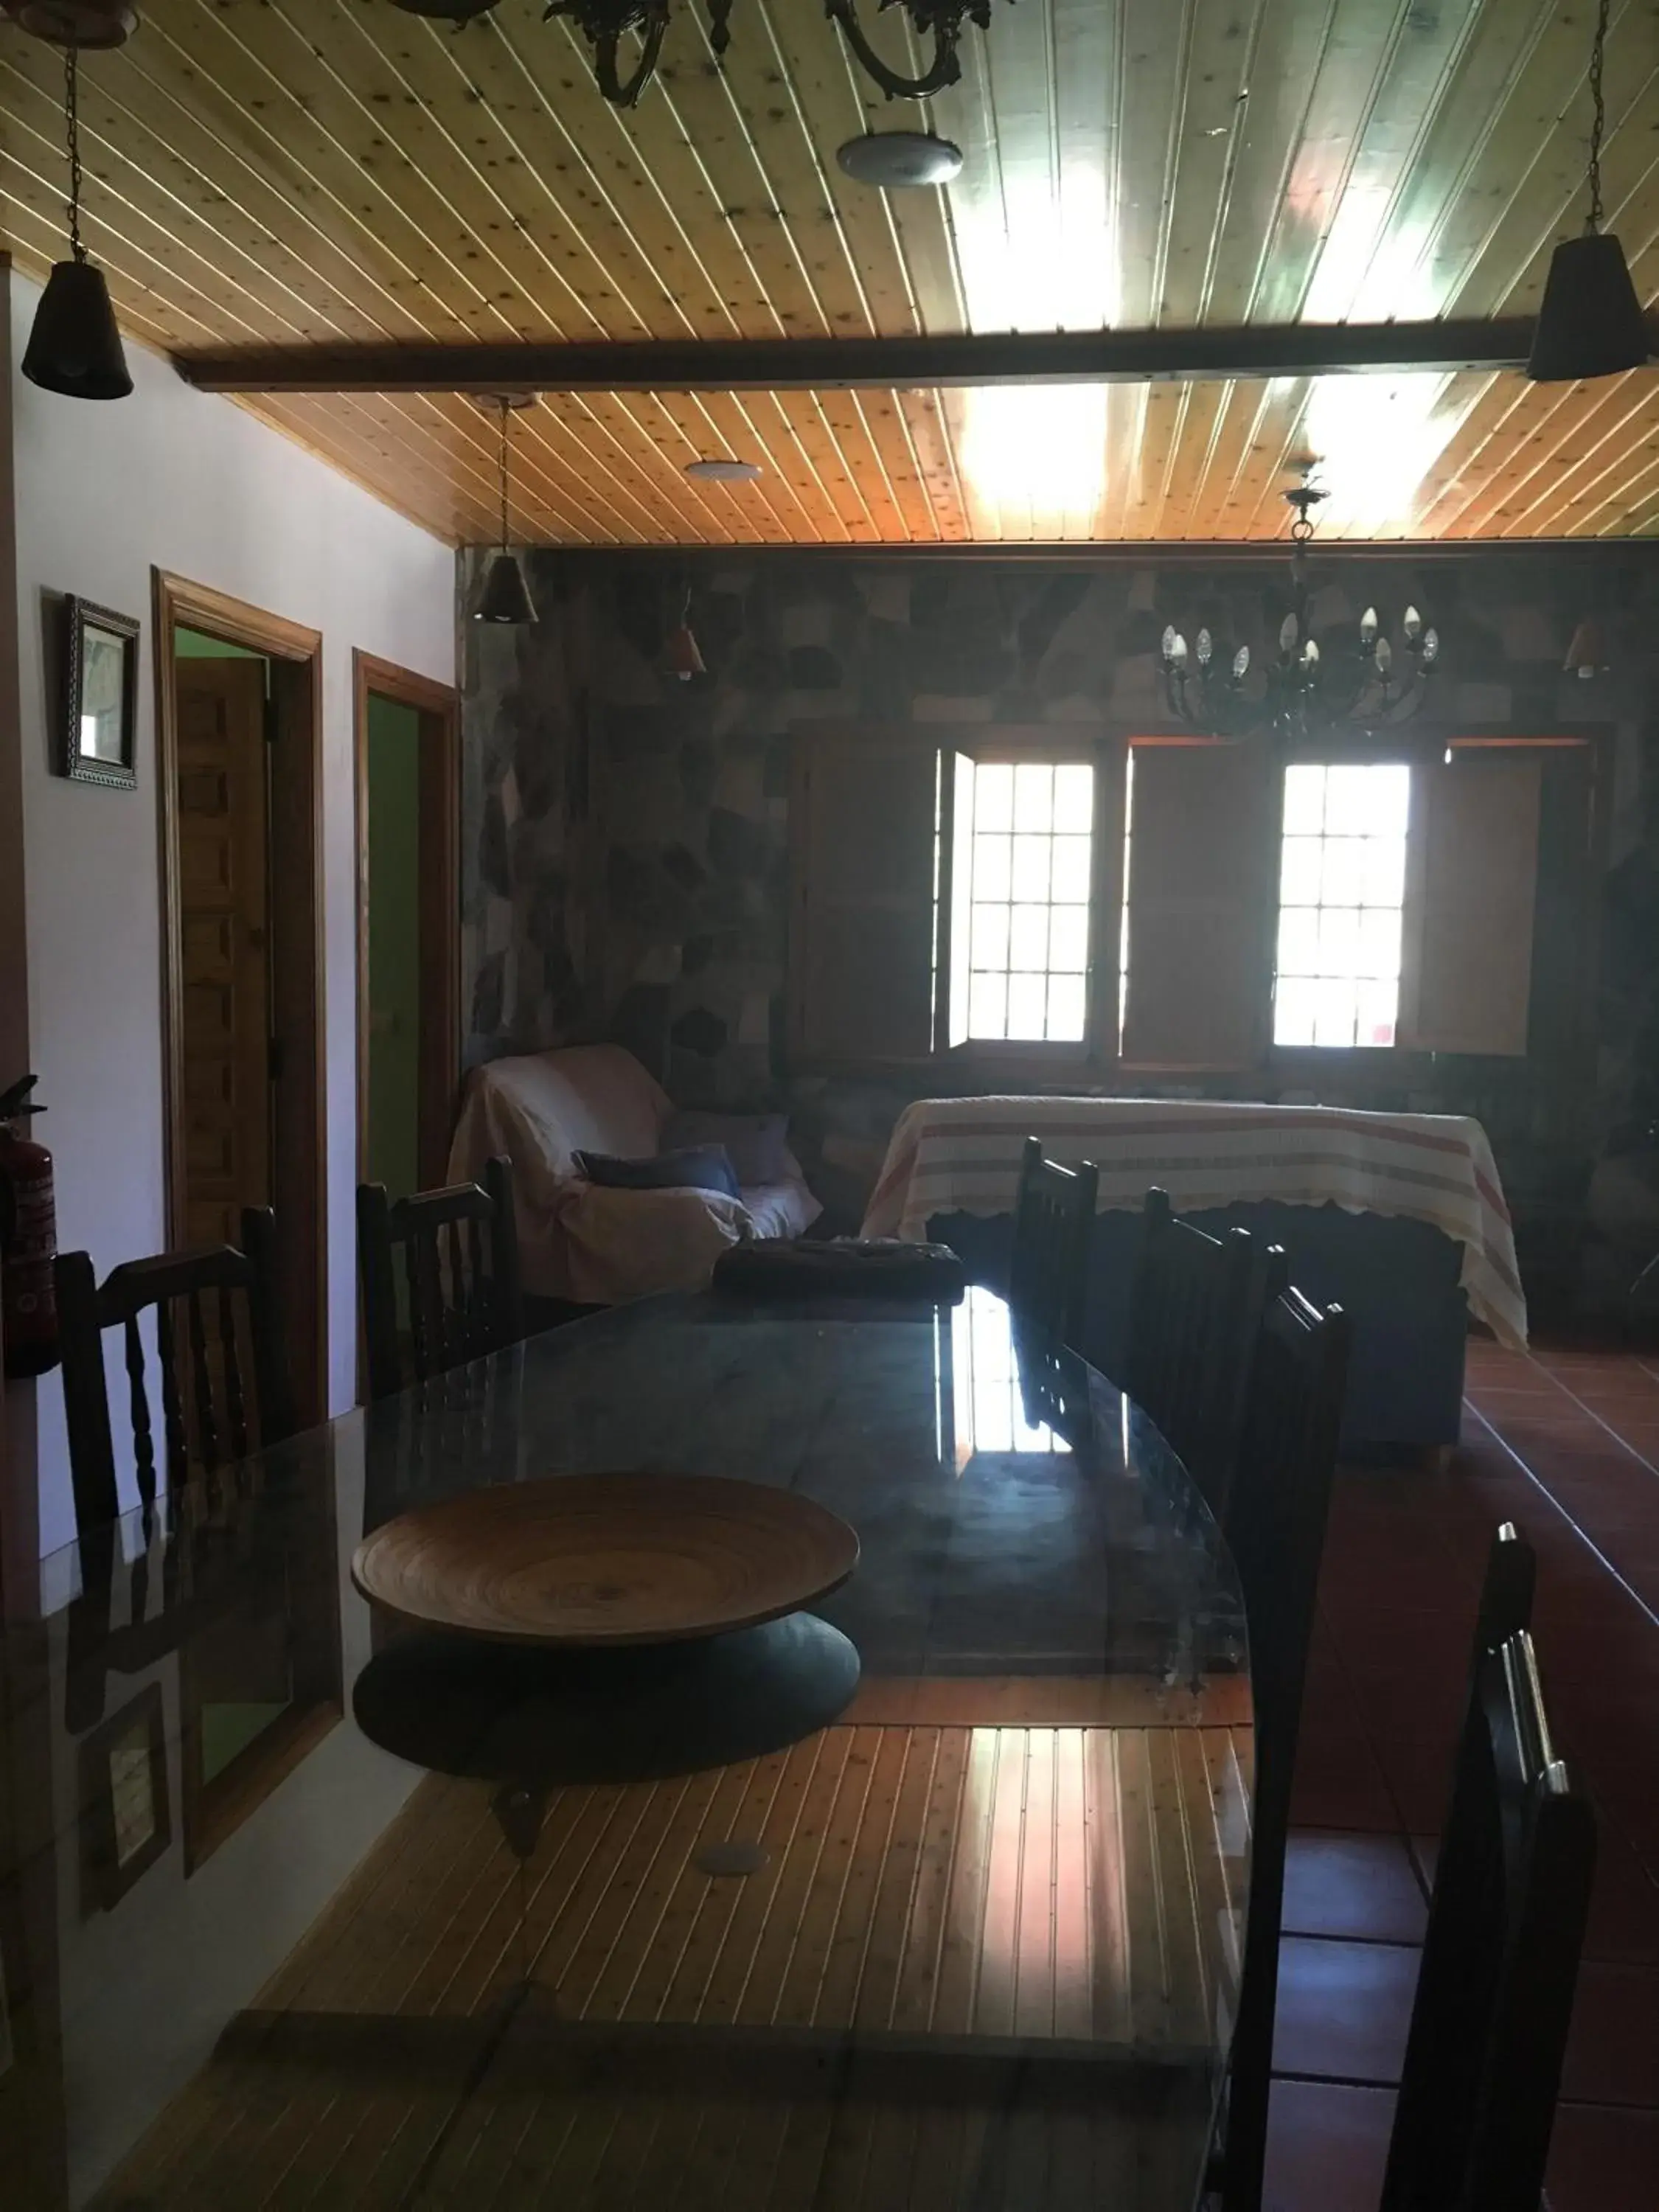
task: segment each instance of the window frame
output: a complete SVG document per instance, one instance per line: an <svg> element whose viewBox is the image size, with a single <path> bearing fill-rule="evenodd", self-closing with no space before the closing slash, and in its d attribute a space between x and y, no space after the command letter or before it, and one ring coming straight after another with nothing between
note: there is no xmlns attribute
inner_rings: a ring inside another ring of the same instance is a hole
<svg viewBox="0 0 1659 2212"><path fill-rule="evenodd" d="M1080 1042L973 1039L948 1045L953 836L941 841L936 894L941 925L936 951L929 1054L907 1060L807 1053L801 1042L794 941L807 891L802 876L805 829L797 783L792 785L787 1060L793 1072L868 1081L919 1076L946 1091L1028 1087L1036 1091L1076 1082L1116 1095L1136 1079L1204 1090L1218 1080L1233 1089L1251 1072L1283 1091L1382 1077L1394 1085L1426 1080L1446 1054L1400 1042L1392 1046L1277 1046L1272 1042L1285 807L1282 769L1294 763L1391 763L1428 769L1450 751L1577 751L1585 755L1585 846L1576 896L1583 914L1576 967L1582 987L1565 1018L1519 1057L1468 1054L1498 1069L1570 1057L1565 1037L1588 1037L1598 957L1595 887L1606 868L1609 833L1606 797L1615 731L1613 724L1561 721L1540 735L1419 721L1398 732L1294 742L1279 753L1273 820L1272 898L1263 915L1257 1052L1253 1060L1207 1071L1126 1059L1118 1049L1121 928L1125 894L1125 807L1132 749L1226 745L1195 732L1158 729L1151 715L1052 723L798 720L790 726L795 738L879 734L937 756L939 820L953 824L956 755L990 763L1037 759L1087 763L1096 769L1085 1036ZM1421 903L1423 779L1413 778L1400 1000L1401 1030L1413 1001L1413 915Z"/></svg>
<svg viewBox="0 0 1659 2212"><path fill-rule="evenodd" d="M1431 769L1449 753L1495 751L1515 753L1578 751L1585 756L1589 794L1590 878L1581 975L1588 984L1595 966L1594 879L1598 854L1605 864L1606 809L1599 801L1612 726L1562 723L1546 736L1498 732L1455 733L1459 726L1418 721L1392 738L1361 736L1337 744L1328 739L1297 741L1284 750L1281 764L1399 764L1417 771ZM1267 1044L1263 1072L1289 1085L1313 1087L1345 1070L1407 1082L1428 1079L1439 1060L1463 1057L1498 1066L1527 1066L1536 1055L1531 1036L1524 1055L1439 1053L1407 1042L1388 1046L1280 1046L1272 1042L1273 989L1277 978L1278 900L1273 909ZM1409 1035L1418 1001L1427 793L1423 775L1413 774L1409 817L1397 1030ZM1278 813L1279 852L1283 842L1283 781L1281 774Z"/></svg>
<svg viewBox="0 0 1659 2212"><path fill-rule="evenodd" d="M938 890L939 930L935 969L934 1065L954 1074L1051 1081L1062 1073L1097 1075L1104 1066L1115 1066L1116 921L1121 898L1123 776L1112 771L1126 759L1127 739L1096 723L1014 725L990 723L916 726L941 750L940 820L952 833L941 838ZM978 764L1087 764L1094 770L1085 1027L1081 1041L967 1039L954 1047L947 1042L954 949L951 937L956 761L959 755ZM1102 963L1109 959L1109 980Z"/></svg>

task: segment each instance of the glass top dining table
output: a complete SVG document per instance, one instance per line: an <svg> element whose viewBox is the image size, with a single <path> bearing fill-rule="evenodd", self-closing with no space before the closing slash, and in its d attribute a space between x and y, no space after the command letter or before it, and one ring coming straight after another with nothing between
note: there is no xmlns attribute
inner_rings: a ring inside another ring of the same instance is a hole
<svg viewBox="0 0 1659 2212"><path fill-rule="evenodd" d="M5 1627L0 1856L0 2142L9 2206L664 2208L1193 2212L1231 2030L1249 1863L1251 1714L1243 1601L1224 1545L1186 1473L1146 1418L1082 1363L1026 1352L1000 1299L975 1288L956 1307L653 1298L577 1322L295 1439L43 1563L40 1615ZM687 1727L630 1770L628 1729L606 1732L592 1771L544 1757L548 1698L501 1718L479 1706L518 1694L456 1638L411 1637L357 1595L349 1565L366 1534L410 1508L481 1486L640 1469L781 1485L834 1510L858 1532L857 1569L813 1609L856 1653L854 1670L803 1734L746 1735L754 1663L667 1665L665 1692Z"/></svg>

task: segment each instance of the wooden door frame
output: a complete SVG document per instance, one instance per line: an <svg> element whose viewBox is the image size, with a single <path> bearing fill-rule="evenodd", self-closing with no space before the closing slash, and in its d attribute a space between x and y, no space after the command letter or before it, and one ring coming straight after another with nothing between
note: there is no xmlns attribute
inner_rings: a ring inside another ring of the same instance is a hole
<svg viewBox="0 0 1659 2212"><path fill-rule="evenodd" d="M419 719L420 955L422 1003L418 1114L421 1182L433 1188L443 1180L459 1075L459 696L454 688L357 649L354 653L354 782L356 830L357 1179L365 1179L368 1153L369 1020L368 714L371 694L415 710Z"/></svg>
<svg viewBox="0 0 1659 2212"><path fill-rule="evenodd" d="M272 1184L283 1195L279 1231L294 1259L285 1289L294 1351L292 1384L301 1424L312 1425L326 1418L328 1359L325 975L322 804L322 634L157 568L153 570L157 805L161 849L163 1076L166 1189L170 1240L184 1243L186 1177L183 1034L183 956L178 793L177 631L191 629L265 657L271 669L271 696L286 774L271 792L269 835L282 862L267 872L272 943L271 1024L285 1054L276 1105Z"/></svg>

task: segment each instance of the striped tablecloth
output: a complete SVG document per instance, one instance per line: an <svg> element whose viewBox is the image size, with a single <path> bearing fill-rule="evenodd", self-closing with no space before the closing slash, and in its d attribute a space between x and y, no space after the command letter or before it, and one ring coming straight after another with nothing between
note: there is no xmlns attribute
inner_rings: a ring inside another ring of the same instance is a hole
<svg viewBox="0 0 1659 2212"><path fill-rule="evenodd" d="M1101 1210L1139 1208L1148 1187L1164 1188L1177 1212L1269 1200L1417 1218L1436 1227L1462 1247L1462 1281L1472 1312L1510 1347L1524 1347L1528 1323L1510 1218L1488 1138L1473 1118L1231 1103L993 1096L917 1101L898 1120L862 1227L864 1236L921 1239L932 1216L955 1212L988 1216L1013 1211L1023 1139L1036 1134L1049 1156L1070 1164L1086 1158L1098 1164Z"/></svg>

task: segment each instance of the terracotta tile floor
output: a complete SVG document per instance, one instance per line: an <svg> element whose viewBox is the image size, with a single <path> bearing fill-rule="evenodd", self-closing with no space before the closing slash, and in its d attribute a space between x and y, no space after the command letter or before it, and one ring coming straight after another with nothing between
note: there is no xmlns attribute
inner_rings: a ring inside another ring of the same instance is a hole
<svg viewBox="0 0 1659 2212"><path fill-rule="evenodd" d="M1462 1442L1444 1470L1363 1468L1339 1478L1322 1580L1321 1617L1310 1662L1288 1875L1267 2203L1270 2212L1375 2212L1456 1729L1480 1581L1492 1528L1513 1519L1540 1554L1534 1635L1561 1749L1596 1802L1601 1826L1596 1887L1550 2168L1551 2212L1655 2212L1659 2206L1659 1358L1568 1352L1521 1355L1471 1344Z"/></svg>

